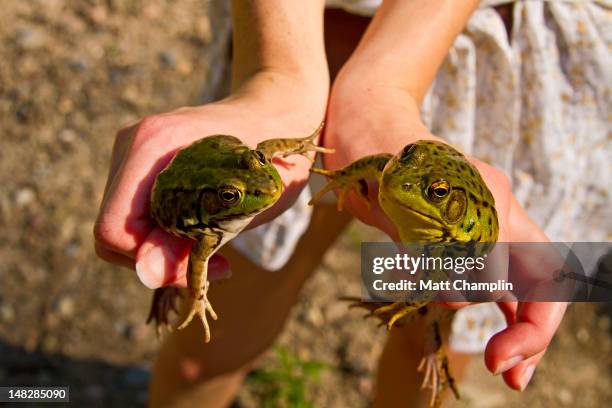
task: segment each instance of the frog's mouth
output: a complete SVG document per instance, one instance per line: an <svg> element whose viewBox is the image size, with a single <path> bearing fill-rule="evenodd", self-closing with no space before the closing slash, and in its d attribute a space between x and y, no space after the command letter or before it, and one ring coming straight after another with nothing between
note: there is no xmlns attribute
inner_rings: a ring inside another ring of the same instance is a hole
<svg viewBox="0 0 612 408"><path fill-rule="evenodd" d="M403 242L423 242L421 241L436 242L442 240L445 235L446 226L437 219L430 215L416 209L393 197L387 201L389 205L383 205L384 211L394 222L399 230L401 238Z"/></svg>

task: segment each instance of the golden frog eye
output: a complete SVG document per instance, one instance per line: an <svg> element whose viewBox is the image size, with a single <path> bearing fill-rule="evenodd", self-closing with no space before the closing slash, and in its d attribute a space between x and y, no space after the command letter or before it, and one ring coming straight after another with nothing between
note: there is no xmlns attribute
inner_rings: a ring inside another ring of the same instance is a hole
<svg viewBox="0 0 612 408"><path fill-rule="evenodd" d="M242 192L235 187L231 186L224 186L219 189L218 194L219 199L226 205L232 206L236 204L241 200Z"/></svg>
<svg viewBox="0 0 612 408"><path fill-rule="evenodd" d="M256 150L247 150L242 153L241 163L245 168L253 170L257 170L266 164L266 158L262 151Z"/></svg>
<svg viewBox="0 0 612 408"><path fill-rule="evenodd" d="M428 190L428 195L429 199L436 201L440 200L444 198L449 194L450 190L450 185L447 181L443 180L439 180L431 184Z"/></svg>

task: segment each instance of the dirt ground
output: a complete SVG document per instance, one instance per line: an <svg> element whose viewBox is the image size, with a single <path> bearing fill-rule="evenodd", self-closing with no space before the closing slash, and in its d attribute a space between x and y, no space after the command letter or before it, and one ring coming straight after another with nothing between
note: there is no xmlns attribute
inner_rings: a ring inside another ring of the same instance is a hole
<svg viewBox="0 0 612 408"><path fill-rule="evenodd" d="M0 20L0 232L0 385L70 385L72 402L77 406L145 406L150 363L158 344L152 329L144 325L151 292L140 284L133 272L106 264L95 257L92 242L92 227L104 185L114 133L122 124L145 115L198 103L208 67L206 53L211 34L204 0L4 0ZM328 254L315 276L308 283L278 343L301 358L321 361L331 366L309 393L316 407L367 407L377 360L386 334L372 322L362 320L358 312L348 312L336 297L359 292L358 240L373 233L354 225ZM508 390L499 378L486 374L481 357L475 357L463 387L463 399L453 407L612 407L611 337L610 307L591 304L573 304L527 392L521 394ZM249 383L242 390L234 405L248 407L261 405L257 388ZM275 362L272 353L258 370L264 370Z"/></svg>

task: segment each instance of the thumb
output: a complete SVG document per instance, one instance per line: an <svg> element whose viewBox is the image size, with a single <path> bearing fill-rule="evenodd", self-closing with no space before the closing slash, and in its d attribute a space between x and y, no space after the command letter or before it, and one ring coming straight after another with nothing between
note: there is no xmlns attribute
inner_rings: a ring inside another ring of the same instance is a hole
<svg viewBox="0 0 612 408"><path fill-rule="evenodd" d="M146 286L153 289L168 285L187 286L186 275L189 255L193 241L173 236L158 228L154 228L141 245L136 255L136 273L141 282ZM208 280L227 278L231 275L228 262L222 255L213 255L209 261Z"/></svg>

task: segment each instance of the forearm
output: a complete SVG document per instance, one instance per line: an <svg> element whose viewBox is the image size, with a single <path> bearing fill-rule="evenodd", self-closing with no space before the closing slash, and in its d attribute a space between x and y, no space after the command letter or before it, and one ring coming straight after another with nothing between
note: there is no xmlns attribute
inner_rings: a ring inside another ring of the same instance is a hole
<svg viewBox="0 0 612 408"><path fill-rule="evenodd" d="M317 87L328 88L328 74L323 39L323 18L324 0L232 0L233 35L233 59L232 88L237 89L248 79L263 71L277 73L303 81L316 83Z"/></svg>
<svg viewBox="0 0 612 408"><path fill-rule="evenodd" d="M410 93L417 103L421 102L432 82L440 65L447 54L450 47L479 3L477 0L385 0L378 11L352 57L347 63L344 70L350 76L352 71L355 76L374 79L380 85L400 88Z"/></svg>

